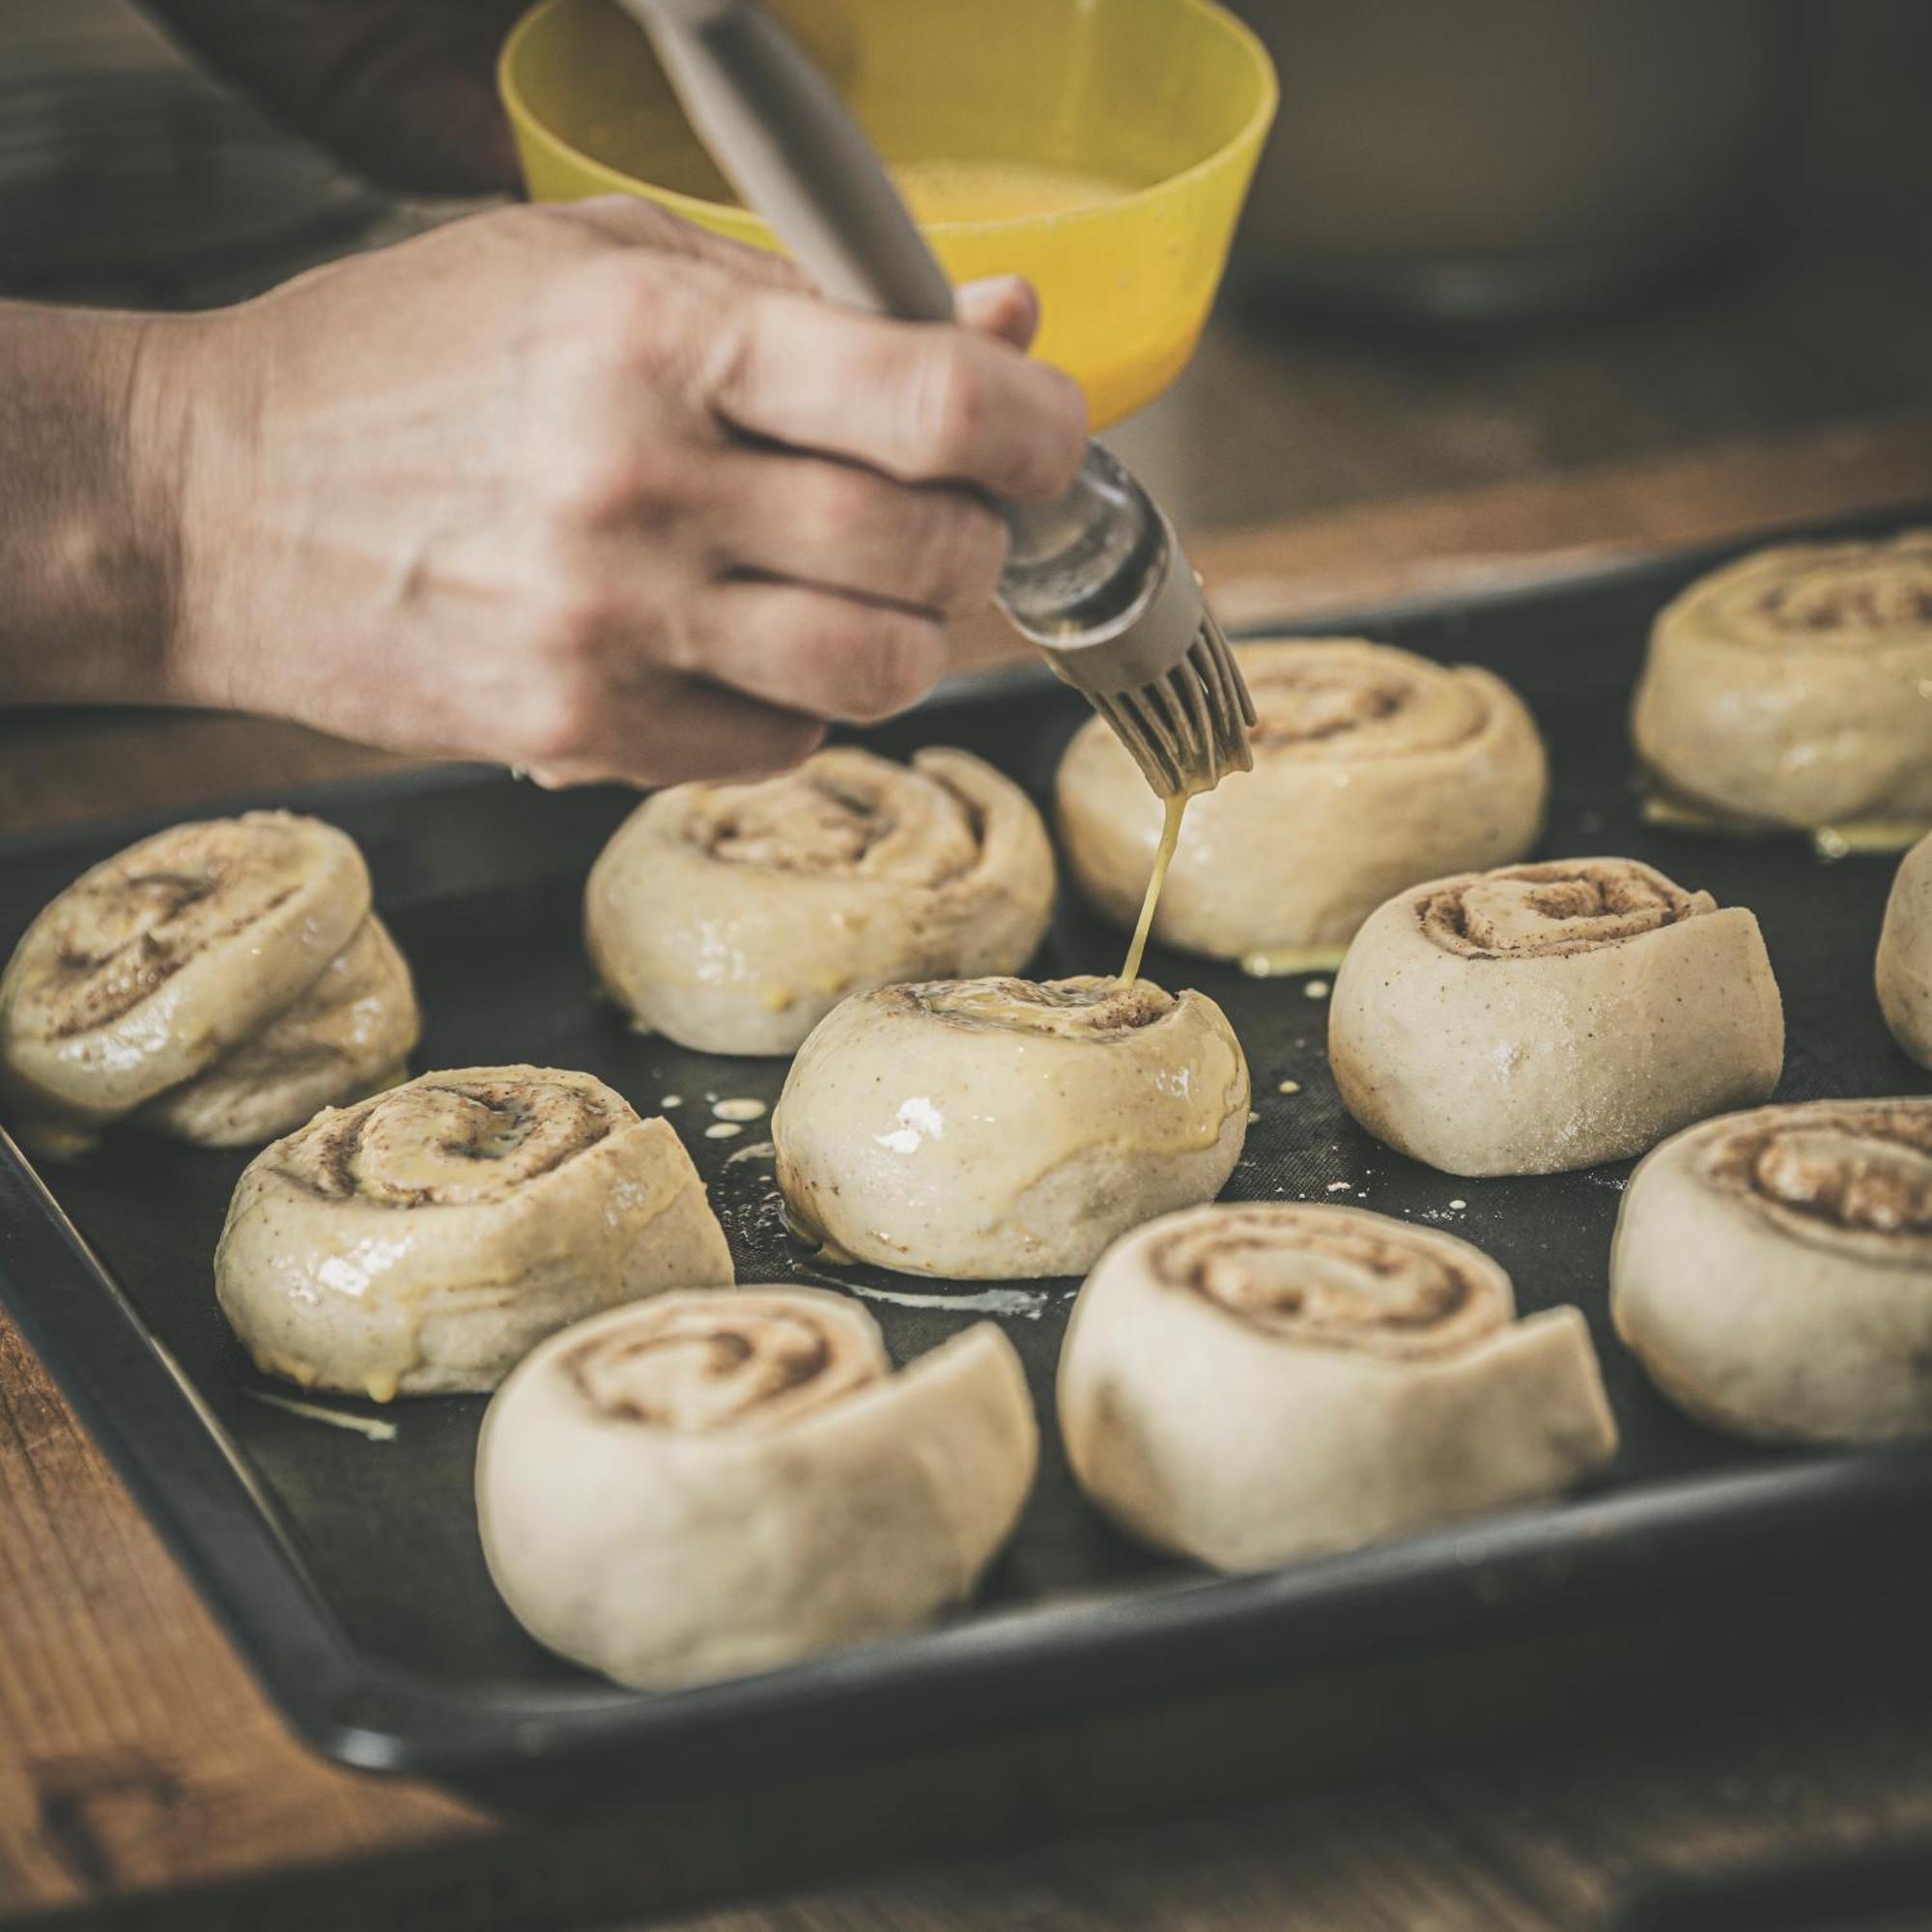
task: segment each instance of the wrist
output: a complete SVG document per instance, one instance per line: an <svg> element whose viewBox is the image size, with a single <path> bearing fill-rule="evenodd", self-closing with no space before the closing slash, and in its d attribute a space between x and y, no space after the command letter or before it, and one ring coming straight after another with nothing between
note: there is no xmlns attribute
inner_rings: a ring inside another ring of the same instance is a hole
<svg viewBox="0 0 1932 1932"><path fill-rule="evenodd" d="M168 702L178 580L173 479L178 471L174 426L182 418L156 390L153 364L168 355L185 320L0 303L0 368L7 372L0 406L0 576L10 593L0 609L0 702Z"/></svg>

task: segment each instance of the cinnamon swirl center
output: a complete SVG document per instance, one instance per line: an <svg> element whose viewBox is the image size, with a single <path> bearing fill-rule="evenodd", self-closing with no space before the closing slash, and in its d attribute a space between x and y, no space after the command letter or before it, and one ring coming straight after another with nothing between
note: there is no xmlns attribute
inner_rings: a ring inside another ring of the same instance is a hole
<svg viewBox="0 0 1932 1932"><path fill-rule="evenodd" d="M1512 1310L1500 1274L1460 1244L1348 1217L1344 1210L1281 1206L1221 1213L1208 1225L1179 1230L1154 1245L1150 1259L1157 1278L1179 1290L1199 1294L1256 1328L1295 1343L1406 1357L1454 1352L1507 1323Z"/></svg>
<svg viewBox="0 0 1932 1932"><path fill-rule="evenodd" d="M1365 758L1445 749L1475 735L1484 722L1482 701L1464 684L1437 669L1411 671L1384 663L1363 663L1311 652L1305 657L1259 661L1247 673L1260 720L1250 738L1261 752Z"/></svg>
<svg viewBox="0 0 1932 1932"><path fill-rule="evenodd" d="M399 1208L468 1206L498 1201L593 1147L620 1123L594 1094L562 1083L530 1081L429 1084L419 1081L355 1107L323 1117L297 1138L289 1170L326 1196Z"/></svg>
<svg viewBox="0 0 1932 1932"><path fill-rule="evenodd" d="M1548 862L1496 871L1429 895L1418 908L1424 933L1441 949L1466 957L1520 957L1573 953L1625 941L1716 909L1707 893L1688 893L1648 867L1630 861Z"/></svg>
<svg viewBox="0 0 1932 1932"><path fill-rule="evenodd" d="M906 1007L950 1024L978 1029L1000 1029L1102 1041L1126 1037L1167 1017L1176 1008L1174 997L1147 980L1124 981L1097 976L1084 976L1040 983L1014 978L932 982L894 990Z"/></svg>
<svg viewBox="0 0 1932 1932"><path fill-rule="evenodd" d="M1878 1103L1819 1103L1792 1109L1782 1120L1745 1126L1719 1137L1707 1164L1708 1178L1791 1231L1817 1238L1875 1242L1920 1259L1932 1254L1932 1104Z"/></svg>
<svg viewBox="0 0 1932 1932"><path fill-rule="evenodd" d="M88 875L48 909L51 971L41 992L48 1037L69 1037L108 1025L149 997L208 948L235 939L286 901L299 887L300 851L296 839L273 824L257 821L217 821L180 827L144 841Z"/></svg>
<svg viewBox="0 0 1932 1932"><path fill-rule="evenodd" d="M1849 560L1822 562L1796 572L1760 593L1757 613L1775 631L1813 638L1838 637L1856 644L1886 634L1932 624L1932 547L1911 554L1861 554Z"/></svg>
<svg viewBox="0 0 1932 1932"><path fill-rule="evenodd" d="M597 1413L617 1420L690 1434L791 1421L882 1378L887 1369L882 1356L810 1309L745 1294L736 1296L728 1309L670 1302L639 1307L621 1323L586 1341L564 1356L562 1367L582 1398Z"/></svg>
<svg viewBox="0 0 1932 1932"><path fill-rule="evenodd" d="M684 838L718 863L758 867L794 874L859 874L907 886L936 888L969 871L980 858L981 836L977 814L965 800L926 775L858 751L841 749L820 753L795 772L753 784L694 787L683 824Z"/></svg>

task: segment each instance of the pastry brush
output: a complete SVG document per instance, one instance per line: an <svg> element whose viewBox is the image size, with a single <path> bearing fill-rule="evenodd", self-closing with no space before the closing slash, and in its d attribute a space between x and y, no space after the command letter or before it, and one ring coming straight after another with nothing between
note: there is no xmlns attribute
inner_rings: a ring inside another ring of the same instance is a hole
<svg viewBox="0 0 1932 1932"><path fill-rule="evenodd" d="M1046 505L1003 504L1012 536L997 597L1006 612L1062 679L1081 690L1117 732L1156 792L1167 798L1211 789L1228 771L1250 769L1254 708L1241 674L1167 519L1126 469L1098 444L1090 441L1079 476L1064 496ZM827 298L907 321L952 322L952 289L906 210L880 157L824 76L756 0L619 0L649 36L696 129L748 206L763 216Z"/></svg>

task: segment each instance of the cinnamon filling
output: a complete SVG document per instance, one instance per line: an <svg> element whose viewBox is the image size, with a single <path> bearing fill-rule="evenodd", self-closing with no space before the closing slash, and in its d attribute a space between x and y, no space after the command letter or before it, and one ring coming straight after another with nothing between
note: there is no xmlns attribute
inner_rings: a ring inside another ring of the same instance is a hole
<svg viewBox="0 0 1932 1932"><path fill-rule="evenodd" d="M611 1419L689 1433L789 1419L834 1402L882 1378L884 1365L805 1311L743 1296L728 1310L641 1306L622 1325L582 1344L563 1358L564 1371L588 1406Z"/></svg>
<svg viewBox="0 0 1932 1932"><path fill-rule="evenodd" d="M1839 632L1871 635L1932 624L1932 558L1915 567L1885 568L1875 561L1846 568L1822 568L1773 586L1759 599L1758 611L1779 629L1813 634Z"/></svg>
<svg viewBox="0 0 1932 1932"><path fill-rule="evenodd" d="M108 1025L151 996L207 949L234 940L295 894L293 843L271 827L229 821L181 827L140 844L74 887L51 907L53 969L45 993L48 1037L66 1038Z"/></svg>
<svg viewBox="0 0 1932 1932"><path fill-rule="evenodd" d="M1932 1106L1880 1101L1803 1106L1791 1109L1783 1120L1719 1137L1708 1167L1715 1183L1746 1195L1768 1212L1813 1232L1891 1239L1932 1237Z"/></svg>
<svg viewBox="0 0 1932 1932"><path fill-rule="evenodd" d="M823 752L795 772L752 784L696 787L686 809L683 838L718 863L753 866L790 873L824 875L861 873L905 885L938 887L969 871L980 859L981 832L978 813L962 799L928 776L856 750Z"/></svg>
<svg viewBox="0 0 1932 1932"><path fill-rule="evenodd" d="M1334 1211L1283 1206L1223 1211L1210 1225L1179 1231L1153 1247L1150 1261L1157 1277L1175 1288L1200 1294L1260 1330L1300 1344L1359 1350L1391 1356L1434 1355L1459 1350L1505 1324L1512 1310L1499 1277L1477 1269L1460 1248L1420 1234L1406 1236Z"/></svg>
<svg viewBox="0 0 1932 1932"><path fill-rule="evenodd" d="M1163 1019L1176 1009L1174 997L1143 979L1130 983L1097 976L1083 976L1039 983L1010 977L963 981L939 981L893 990L905 1007L955 1025L1049 1034L1064 1037L1104 1040L1125 1037Z"/></svg>
<svg viewBox="0 0 1932 1932"><path fill-rule="evenodd" d="M594 1096L563 1084L524 1083L412 1084L348 1109L323 1117L294 1139L283 1170L323 1195L406 1208L484 1204L501 1199L604 1140L618 1122Z"/></svg>
<svg viewBox="0 0 1932 1932"><path fill-rule="evenodd" d="M1463 742L1483 727L1485 708L1477 696L1444 671L1422 675L1312 653L1299 662L1262 662L1249 668L1249 682L1259 717L1250 741L1262 753L1316 752L1355 758L1440 750Z"/></svg>
<svg viewBox="0 0 1932 1932"><path fill-rule="evenodd" d="M1469 957L1512 957L1567 954L1625 941L1716 909L1716 901L1706 893L1687 893L1657 871L1634 861L1546 863L1504 869L1434 895L1420 903L1419 915L1425 935L1443 950Z"/></svg>

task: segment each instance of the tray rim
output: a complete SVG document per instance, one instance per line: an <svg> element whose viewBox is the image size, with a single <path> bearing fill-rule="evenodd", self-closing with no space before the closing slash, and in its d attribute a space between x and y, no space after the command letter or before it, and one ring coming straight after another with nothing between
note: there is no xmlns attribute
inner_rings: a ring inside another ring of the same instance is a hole
<svg viewBox="0 0 1932 1932"><path fill-rule="evenodd" d="M935 1731L930 1702L916 1721L895 1714L911 1689L952 1708L946 1736L1088 1709L1121 1690L1177 1692L1268 1671L1319 1669L1422 1622L1432 1644L1496 1636L1534 1621L1595 1617L1654 1591L1661 1569L1695 1584L1765 1552L1767 1532L1870 1548L1869 1528L1920 1516L1932 1489L1932 1445L1767 1454L1748 1466L1620 1492L1548 1500L1351 1553L1250 1576L1185 1577L1166 1586L1009 1608L803 1661L772 1672L659 1694L637 1693L594 1680L490 1693L397 1666L360 1649L331 1610L242 1453L3 1126L0 1130L0 1301L285 1719L318 1752L357 1770L454 1780L622 1754L646 1773L673 1754L759 1727L802 1749L828 1710L839 1716L842 1744L884 1747ZM1582 596L1698 570L1771 542L1823 540L1898 526L1926 511L1904 506L1607 561L1601 569L1233 628L1236 637L1326 635ZM199 803L191 811L232 811L257 806L319 810L512 781L492 766L430 764ZM0 837L0 865L122 843L184 814L153 810ZM927 713L1051 680L1044 667L1026 665L933 695ZM125 1415L146 1403L163 1422L129 1428ZM1463 1586L1444 1608L1443 1577ZM1181 1662L1184 1639L1211 1637Z"/></svg>

